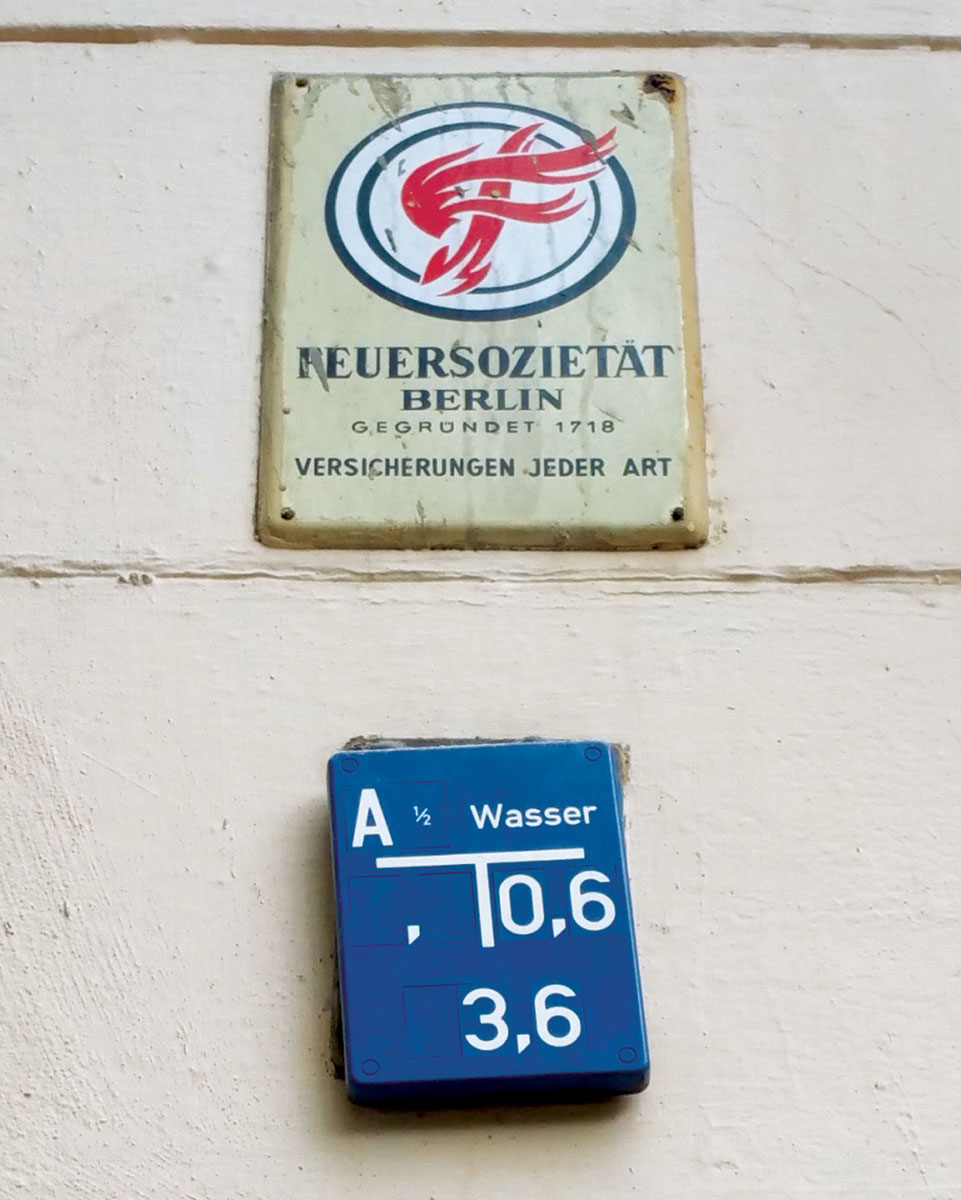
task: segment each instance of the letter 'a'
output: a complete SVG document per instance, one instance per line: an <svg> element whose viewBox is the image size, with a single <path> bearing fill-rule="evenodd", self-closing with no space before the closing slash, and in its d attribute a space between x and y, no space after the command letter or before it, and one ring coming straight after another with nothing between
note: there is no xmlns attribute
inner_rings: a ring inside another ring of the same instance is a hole
<svg viewBox="0 0 961 1200"><path fill-rule="evenodd" d="M362 788L357 815L353 833L352 848L362 847L367 836L378 836L383 846L393 846L393 841L375 788Z"/></svg>

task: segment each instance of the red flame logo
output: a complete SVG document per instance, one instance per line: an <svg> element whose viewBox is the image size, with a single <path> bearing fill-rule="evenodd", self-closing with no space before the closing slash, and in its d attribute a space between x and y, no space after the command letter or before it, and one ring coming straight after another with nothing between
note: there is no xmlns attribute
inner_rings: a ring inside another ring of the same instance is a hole
<svg viewBox="0 0 961 1200"><path fill-rule="evenodd" d="M541 224L562 221L577 212L586 201L572 203L576 189L572 187L556 198L525 202L510 199L513 182L560 186L591 179L605 169L605 161L615 148L613 128L596 141L565 149L542 152L531 152L541 121L517 130L504 141L496 155L470 158L481 148L477 145L429 160L412 171L402 186L401 196L404 213L421 231L440 239L465 213L473 213L465 235L455 250L444 245L432 255L423 271L421 283L425 285L452 273L455 283L444 295L471 291L482 282L492 268L489 258L507 220ZM468 196L463 185L483 181L475 197Z"/></svg>

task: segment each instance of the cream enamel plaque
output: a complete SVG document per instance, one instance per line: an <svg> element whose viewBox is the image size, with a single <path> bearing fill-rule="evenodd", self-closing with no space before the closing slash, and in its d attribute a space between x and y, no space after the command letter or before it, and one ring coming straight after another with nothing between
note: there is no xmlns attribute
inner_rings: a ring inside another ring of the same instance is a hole
<svg viewBox="0 0 961 1200"><path fill-rule="evenodd" d="M290 547L623 549L699 545L706 537L707 509L683 94L679 79L668 75L281 78L274 84L258 528L265 543Z"/></svg>

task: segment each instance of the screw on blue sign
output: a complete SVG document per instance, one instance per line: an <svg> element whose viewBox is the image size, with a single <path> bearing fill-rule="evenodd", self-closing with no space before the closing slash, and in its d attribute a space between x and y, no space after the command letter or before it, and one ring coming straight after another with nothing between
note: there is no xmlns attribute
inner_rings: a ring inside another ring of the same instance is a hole
<svg viewBox="0 0 961 1200"><path fill-rule="evenodd" d="M648 1083L649 1063L625 856L618 762L610 745L584 742L524 742L446 746L380 746L337 754L330 760L329 775L347 1086L352 1101L378 1104L515 1095L546 1098L638 1092Z"/></svg>

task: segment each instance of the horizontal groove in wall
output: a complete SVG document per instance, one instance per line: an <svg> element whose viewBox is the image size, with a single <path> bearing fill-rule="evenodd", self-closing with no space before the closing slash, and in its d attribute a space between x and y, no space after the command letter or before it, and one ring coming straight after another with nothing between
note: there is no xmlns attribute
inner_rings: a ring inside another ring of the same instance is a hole
<svg viewBox="0 0 961 1200"><path fill-rule="evenodd" d="M856 566L837 568L723 569L676 573L627 566L606 571L594 567L562 566L550 569L504 567L472 570L466 562L463 569L452 566L419 569L408 565L355 567L339 564L247 567L185 566L151 563L92 563L31 564L0 561L0 580L44 580L99 579L142 587L163 580L238 582L256 581L359 584L436 583L525 584L619 584L698 589L735 586L886 585L900 584L946 586L961 586L961 568L901 568L886 566Z"/></svg>
<svg viewBox="0 0 961 1200"><path fill-rule="evenodd" d="M801 45L812 49L877 50L923 49L933 51L961 51L961 34L940 36L901 34L874 35L773 31L768 33L711 31L623 31L489 30L423 29L401 30L364 28L300 29L292 28L137 26L84 26L14 25L0 27L0 42L128 45L150 42L182 42L200 45L357 47L457 47L607 49L681 49L717 47L772 48Z"/></svg>

